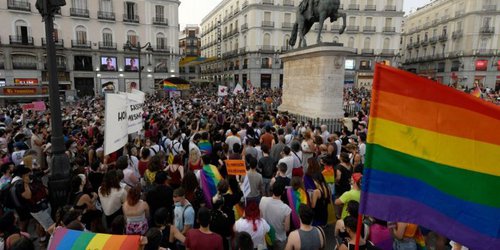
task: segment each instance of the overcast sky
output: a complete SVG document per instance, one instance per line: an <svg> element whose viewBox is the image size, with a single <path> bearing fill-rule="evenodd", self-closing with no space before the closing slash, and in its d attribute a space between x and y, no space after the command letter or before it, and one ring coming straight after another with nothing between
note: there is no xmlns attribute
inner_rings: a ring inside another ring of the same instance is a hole
<svg viewBox="0 0 500 250"><path fill-rule="evenodd" d="M179 8L179 21L182 28L187 24L200 24L202 18L208 14L215 6L223 0L181 0L181 4ZM432 0L404 0L404 9L407 14L411 10L424 5L430 2Z"/></svg>

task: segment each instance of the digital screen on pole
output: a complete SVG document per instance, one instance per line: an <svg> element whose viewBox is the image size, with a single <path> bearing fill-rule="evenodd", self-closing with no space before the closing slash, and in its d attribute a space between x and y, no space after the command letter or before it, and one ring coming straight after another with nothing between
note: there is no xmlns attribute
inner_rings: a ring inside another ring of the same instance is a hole
<svg viewBox="0 0 500 250"><path fill-rule="evenodd" d="M125 71L136 72L139 70L139 59L137 58L125 58Z"/></svg>
<svg viewBox="0 0 500 250"><path fill-rule="evenodd" d="M117 70L116 57L101 57L101 71L115 71Z"/></svg>
<svg viewBox="0 0 500 250"><path fill-rule="evenodd" d="M345 69L349 70L353 70L355 67L355 61L352 59L346 59L345 62Z"/></svg>

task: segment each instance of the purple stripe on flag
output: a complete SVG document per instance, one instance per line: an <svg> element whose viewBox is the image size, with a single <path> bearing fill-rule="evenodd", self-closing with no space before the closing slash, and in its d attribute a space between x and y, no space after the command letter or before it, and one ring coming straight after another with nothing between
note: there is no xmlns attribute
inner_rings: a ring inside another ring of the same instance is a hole
<svg viewBox="0 0 500 250"><path fill-rule="evenodd" d="M361 212L379 219L390 221L397 221L413 223L420 225L427 228L431 228L435 231L443 235L472 249L478 250L499 249L500 245L500 238L495 238L489 237L459 223L455 219L450 218L423 204L409 199L396 196L390 196L371 193L362 192L361 201Z"/></svg>

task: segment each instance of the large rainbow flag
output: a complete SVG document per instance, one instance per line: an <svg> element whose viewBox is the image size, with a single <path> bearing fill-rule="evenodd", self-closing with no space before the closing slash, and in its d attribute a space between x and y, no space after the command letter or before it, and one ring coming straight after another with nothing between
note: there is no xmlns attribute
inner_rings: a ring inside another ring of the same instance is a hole
<svg viewBox="0 0 500 250"><path fill-rule="evenodd" d="M222 181L222 177L216 166L209 164L211 165L205 165L200 172L200 177L201 185L207 207L212 209L212 197L214 197L217 193L217 186L221 179Z"/></svg>
<svg viewBox="0 0 500 250"><path fill-rule="evenodd" d="M131 250L140 249L140 235L121 235L101 234L65 229L67 228L58 228L49 243L48 250L75 250L82 249L105 250Z"/></svg>
<svg viewBox="0 0 500 250"><path fill-rule="evenodd" d="M361 199L361 212L383 220L415 223L437 232L472 249L500 249L500 134L497 130L500 126L500 108L470 95L404 71L378 64L376 67L372 93L372 102L369 123L365 173Z"/></svg>
<svg viewBox="0 0 500 250"><path fill-rule="evenodd" d="M164 81L163 84L163 89L166 91L173 91L177 90L177 88L176 84L168 82L169 81Z"/></svg>

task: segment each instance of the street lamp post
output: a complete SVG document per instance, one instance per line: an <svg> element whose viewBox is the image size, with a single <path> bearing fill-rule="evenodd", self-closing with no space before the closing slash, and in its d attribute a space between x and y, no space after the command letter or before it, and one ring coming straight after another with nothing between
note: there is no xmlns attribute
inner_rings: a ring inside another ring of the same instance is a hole
<svg viewBox="0 0 500 250"><path fill-rule="evenodd" d="M138 71L139 79L139 90L143 91L142 90L142 71L144 67L141 64L141 53L143 49L145 49L152 52L154 50L153 49L150 42L148 42L143 46L141 48L140 42L136 42L138 43L135 45L131 44L130 41L126 41L128 42L124 45L124 49L132 50L136 50L138 55L139 62L139 66L140 66Z"/></svg>
<svg viewBox="0 0 500 250"><path fill-rule="evenodd" d="M51 123L52 129L51 133L52 153L52 164L50 167L51 173L48 185L51 204L58 207L66 204L67 200L70 172L70 167L69 160L65 153L65 147L62 129L61 106L59 96L59 86L57 77L56 58L56 54L53 34L54 30L53 24L54 15L60 8L66 4L64 0L37 0L36 7L42 16L45 24L47 59L49 82L49 98L51 117Z"/></svg>

